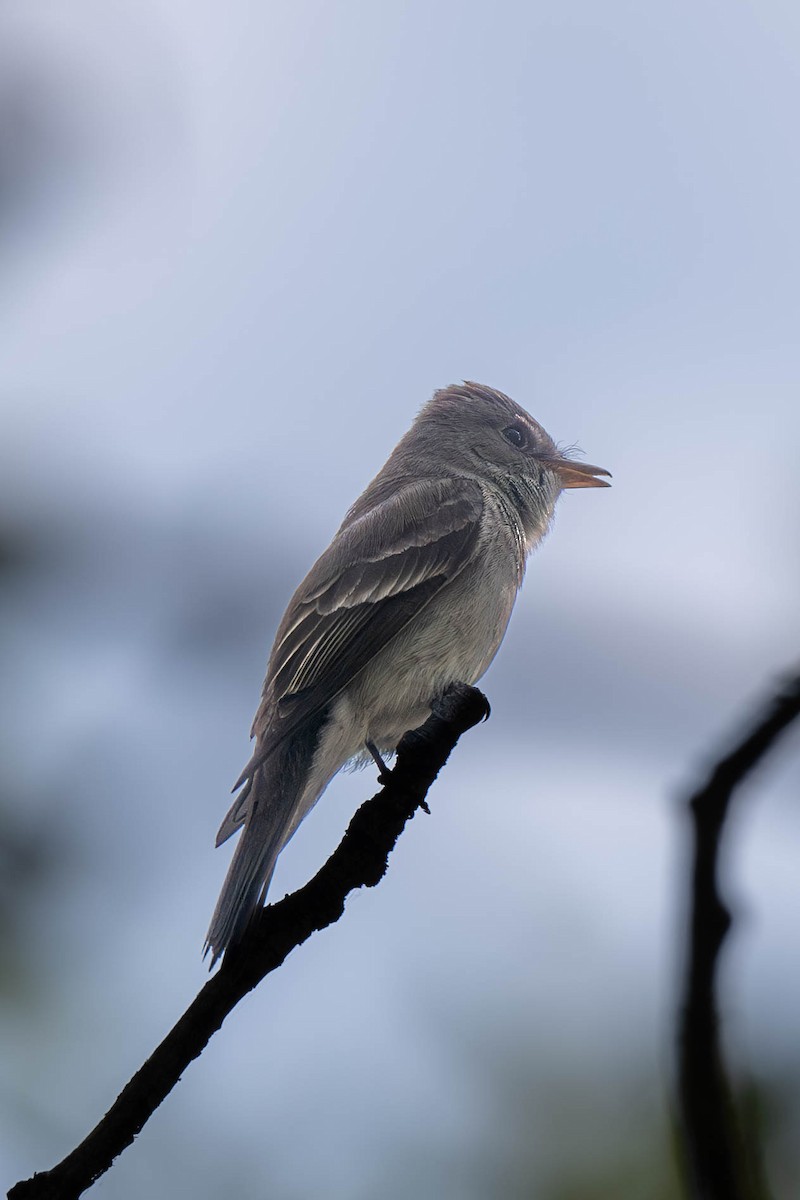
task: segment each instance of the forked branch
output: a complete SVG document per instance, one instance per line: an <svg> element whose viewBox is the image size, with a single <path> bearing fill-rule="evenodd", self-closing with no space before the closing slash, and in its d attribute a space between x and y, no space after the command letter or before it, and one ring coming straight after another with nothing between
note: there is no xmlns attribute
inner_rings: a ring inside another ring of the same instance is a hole
<svg viewBox="0 0 800 1200"><path fill-rule="evenodd" d="M718 864L724 830L734 792L768 752L781 733L800 715L800 674L790 678L762 710L734 750L715 764L706 783L688 801L692 819L693 847L689 924L689 944L682 1006L678 1023L678 1101L685 1169L690 1195L697 1200L764 1200L767 1194L757 1153L750 1152L737 1112L719 1035L716 982L720 950L731 924L731 917L718 889Z"/></svg>

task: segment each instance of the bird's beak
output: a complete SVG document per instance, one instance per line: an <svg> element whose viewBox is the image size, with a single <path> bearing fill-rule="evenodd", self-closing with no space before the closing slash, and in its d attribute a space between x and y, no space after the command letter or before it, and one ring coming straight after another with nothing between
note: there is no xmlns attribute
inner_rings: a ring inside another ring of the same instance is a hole
<svg viewBox="0 0 800 1200"><path fill-rule="evenodd" d="M547 464L549 468L555 472L559 478L563 488L608 487L612 485L597 476L606 476L610 478L610 473L602 468L581 462L561 458L548 460Z"/></svg>

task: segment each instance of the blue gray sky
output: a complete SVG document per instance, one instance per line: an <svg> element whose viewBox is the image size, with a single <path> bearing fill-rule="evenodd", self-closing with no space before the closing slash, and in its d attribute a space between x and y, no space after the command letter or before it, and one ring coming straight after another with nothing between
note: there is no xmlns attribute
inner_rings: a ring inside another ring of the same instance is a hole
<svg viewBox="0 0 800 1200"><path fill-rule="evenodd" d="M240 766L272 636L288 595L433 389L467 377L507 390L554 435L614 472L614 489L565 496L551 537L533 561L506 643L485 681L494 718L464 741L432 795L433 817L412 823L379 890L352 898L344 922L302 949L232 1019L96 1194L219 1194L218 1182L288 1198L387 1195L389 1164L450 1146L457 1160L493 1125L485 1056L530 1061L530 1136L542 1180L557 1161L547 1107L564 1080L605 1098L618 1127L665 1105L682 876L679 793L798 649L798 443L800 439L800 181L796 129L800 98L800 15L791 3L287 3L76 0L69 8L11 0L0 15L0 490L5 526L40 545L43 563L5 593L7 786L22 830L58 829L66 859L20 934L44 1000L6 1008L9 1179L49 1165L83 1136L205 979L199 949L228 858L212 841ZM737 822L728 875L744 919L725 964L729 1029L740 1055L799 1080L797 910L797 738L777 757ZM338 779L281 860L275 894L303 882L332 847L373 780L369 772ZM467 1197L477 1185L427 1166L414 1194ZM603 1128L596 1110L585 1117L588 1142Z"/></svg>

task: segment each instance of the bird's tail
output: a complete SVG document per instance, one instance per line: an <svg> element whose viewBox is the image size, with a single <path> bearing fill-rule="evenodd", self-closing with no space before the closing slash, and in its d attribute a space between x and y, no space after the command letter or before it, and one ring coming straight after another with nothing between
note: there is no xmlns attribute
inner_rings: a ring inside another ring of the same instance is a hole
<svg viewBox="0 0 800 1200"><path fill-rule="evenodd" d="M222 826L217 844L235 830L235 826L244 822L244 828L224 882L206 937L205 953L211 952L212 967L230 945L240 939L254 912L262 903L272 876L277 858L287 838L294 809L294 797L286 795L266 763L257 768L247 786L247 795L238 799Z"/></svg>
<svg viewBox="0 0 800 1200"><path fill-rule="evenodd" d="M262 746L257 765L249 769L243 788L223 822L217 837L218 846L243 825L243 829L226 877L206 936L205 953L212 952L211 967L230 946L240 940L253 914L263 903L279 854L333 772L342 764L340 759L317 780L313 771L321 734L327 720L327 712L323 710L294 732L294 736L268 748Z"/></svg>

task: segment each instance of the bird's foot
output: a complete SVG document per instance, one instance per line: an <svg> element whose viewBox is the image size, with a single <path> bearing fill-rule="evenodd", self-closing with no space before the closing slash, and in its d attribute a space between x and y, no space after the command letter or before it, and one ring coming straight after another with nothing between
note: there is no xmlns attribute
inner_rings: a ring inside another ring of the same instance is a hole
<svg viewBox="0 0 800 1200"><path fill-rule="evenodd" d="M367 740L365 744L368 751L375 762L378 769L378 780L381 785L386 784L389 780L391 773L374 742Z"/></svg>

